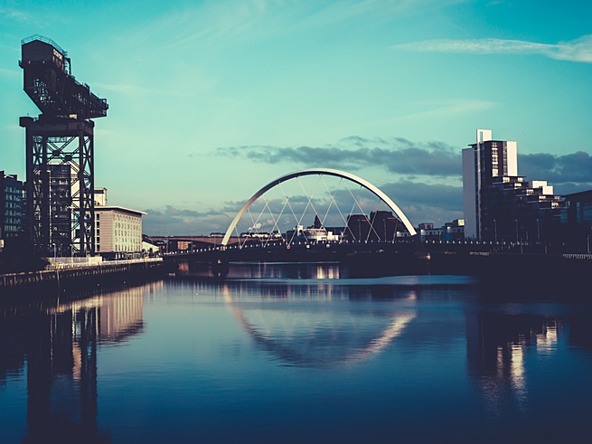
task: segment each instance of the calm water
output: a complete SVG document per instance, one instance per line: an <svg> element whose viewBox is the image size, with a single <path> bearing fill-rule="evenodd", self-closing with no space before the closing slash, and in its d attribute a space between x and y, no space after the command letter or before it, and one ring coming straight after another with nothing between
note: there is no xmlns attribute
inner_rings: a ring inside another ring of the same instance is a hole
<svg viewBox="0 0 592 444"><path fill-rule="evenodd" d="M158 282L72 301L0 307L0 434L2 442L202 442L206 443L369 442L588 442L592 395L592 303L586 302L561 302L564 296L522 299L508 294L494 302L467 278L455 276L345 279L339 269L330 265L238 266L223 283L209 279Z"/></svg>

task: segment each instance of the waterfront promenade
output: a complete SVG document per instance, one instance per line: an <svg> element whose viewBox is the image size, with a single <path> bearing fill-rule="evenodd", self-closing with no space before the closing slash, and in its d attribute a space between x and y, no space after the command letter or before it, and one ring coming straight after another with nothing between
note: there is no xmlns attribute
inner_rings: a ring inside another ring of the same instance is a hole
<svg viewBox="0 0 592 444"><path fill-rule="evenodd" d="M64 258L63 263L55 260L45 269L40 271L5 274L0 275L0 295L19 293L29 290L51 289L55 290L80 289L89 290L95 287L133 281L135 280L161 276L165 273L165 264L162 258L150 258L114 261L97 261L75 262L76 258L69 262L70 258Z"/></svg>

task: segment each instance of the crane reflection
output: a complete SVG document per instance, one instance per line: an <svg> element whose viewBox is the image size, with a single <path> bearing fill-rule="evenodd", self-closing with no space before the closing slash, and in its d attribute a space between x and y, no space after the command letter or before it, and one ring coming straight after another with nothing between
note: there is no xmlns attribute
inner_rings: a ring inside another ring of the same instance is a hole
<svg viewBox="0 0 592 444"><path fill-rule="evenodd" d="M97 349L99 344L110 344L125 341L143 331L143 295L163 283L152 283L144 286L124 289L112 294L104 293L83 299L58 302L53 305L34 303L4 308L0 321L0 347L2 358L0 362L0 381L3 374L17 374L25 369L27 377L27 433L23 442L111 442L109 434L99 429L97 422Z"/></svg>

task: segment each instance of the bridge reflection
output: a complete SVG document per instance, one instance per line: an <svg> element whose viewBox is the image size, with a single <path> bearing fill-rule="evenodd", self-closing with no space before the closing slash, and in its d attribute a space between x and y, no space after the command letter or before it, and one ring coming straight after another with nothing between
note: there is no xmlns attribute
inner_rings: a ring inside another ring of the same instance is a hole
<svg viewBox="0 0 592 444"><path fill-rule="evenodd" d="M401 298L404 305L399 311L386 313L369 310L325 310L317 306L314 311L306 310L301 313L285 310L276 298L272 303L250 305L245 303L243 295L237 297L236 292L226 284L221 290L224 300L245 331L264 349L274 354L283 365L326 368L346 366L373 358L403 333L406 327L416 316L415 310L412 303L416 296L412 291ZM314 301L323 303L323 299L332 299L337 295L315 290L308 292L308 301L315 292Z"/></svg>
<svg viewBox="0 0 592 444"><path fill-rule="evenodd" d="M236 321L252 344L282 366L331 370L366 365L386 355L394 373L398 366L431 363L467 346L460 359L466 358L466 370L493 419L512 411L519 415L530 404L529 389L532 385L529 363L552 358L564 347L577 346L581 352L592 353L592 332L588 316L578 316L578 307L525 304L509 297L504 301L483 300L479 289L468 281L424 276L361 280L344 279L335 264L315 264L279 266L243 264L243 277L222 281L201 277L185 281L161 282L63 303L0 307L0 385L8 383L17 375L25 374L27 389L27 423L26 442L110 442L111 436L97 424L97 375L100 367L98 347L121 343L144 333L144 298L151 294L201 295L191 303L218 303L221 310L230 310L230 325ZM562 389L550 387L549 392Z"/></svg>

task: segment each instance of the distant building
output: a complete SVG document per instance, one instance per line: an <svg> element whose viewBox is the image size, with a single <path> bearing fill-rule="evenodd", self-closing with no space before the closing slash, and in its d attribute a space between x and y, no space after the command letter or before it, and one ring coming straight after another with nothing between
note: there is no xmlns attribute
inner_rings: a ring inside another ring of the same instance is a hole
<svg viewBox="0 0 592 444"><path fill-rule="evenodd" d="M363 242L368 240L370 233L371 227L371 223L369 219L366 215L362 214L350 214L347 218L347 224L345 232L345 235L348 240L354 242Z"/></svg>
<svg viewBox="0 0 592 444"><path fill-rule="evenodd" d="M566 205L565 199L553 193L553 188L544 181L526 181L523 176L518 176L517 155L517 144L513 141L493 140L491 130L478 130L476 143L463 150L463 177L465 238L491 242L506 241L512 242L547 243L558 242L561 211Z"/></svg>
<svg viewBox="0 0 592 444"><path fill-rule="evenodd" d="M315 243L316 242L337 242L342 240L343 236L343 228L339 228L325 227L318 216L316 214L313 225L306 228L302 225L298 225L292 230L287 230L285 239L288 243L292 243L296 241L309 242ZM279 236L279 233L275 233Z"/></svg>
<svg viewBox="0 0 592 444"><path fill-rule="evenodd" d="M132 258L141 256L143 250L142 227L142 216L147 213L140 211L117 206L97 206L95 209L95 242L97 254L107 259L121 259Z"/></svg>
<svg viewBox="0 0 592 444"><path fill-rule="evenodd" d="M482 236L482 199L481 190L490 186L495 178L507 176L517 176L518 172L517 159L517 143L513 141L492 140L492 130L476 129L476 143L463 150L462 155L465 233L465 237L480 240Z"/></svg>
<svg viewBox="0 0 592 444"><path fill-rule="evenodd" d="M434 223L420 223L417 228L417 231L421 241L438 241L442 240L442 228L434 228Z"/></svg>
<svg viewBox="0 0 592 444"><path fill-rule="evenodd" d="M142 235L142 253L151 257L157 255L161 254L161 249L157 243L145 235Z"/></svg>
<svg viewBox="0 0 592 444"><path fill-rule="evenodd" d="M409 236L409 232L403 223L389 211L374 211L368 216L361 214L352 214L347 217L347 225L344 232L344 236L349 240L355 242L393 242L401 238Z"/></svg>
<svg viewBox="0 0 592 444"><path fill-rule="evenodd" d="M462 241L465 237L464 233L465 225L464 219L457 219L453 221L446 223L442 228L442 241Z"/></svg>
<svg viewBox="0 0 592 444"><path fill-rule="evenodd" d="M421 241L440 242L460 241L464 240L464 219L457 219L453 221L445 223L442 227L434 227L434 223L420 223L416 229Z"/></svg>
<svg viewBox="0 0 592 444"><path fill-rule="evenodd" d="M107 188L95 188L94 191L94 203L95 207L98 206L106 206L108 205L107 192Z"/></svg>
<svg viewBox="0 0 592 444"><path fill-rule="evenodd" d="M397 233L401 230L407 231L403 223L389 211L375 211L370 213L370 221L372 229L370 235L370 241L392 242L395 241L397 237Z"/></svg>
<svg viewBox="0 0 592 444"><path fill-rule="evenodd" d="M563 209L561 214L562 230L562 237L573 250L588 253L592 253L592 190L566 195L565 197L569 205Z"/></svg>
<svg viewBox="0 0 592 444"><path fill-rule="evenodd" d="M24 183L18 180L17 175L4 174L6 173L0 170L0 239L19 238L23 235L24 227L24 204L23 197Z"/></svg>

